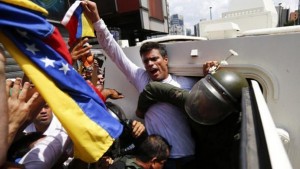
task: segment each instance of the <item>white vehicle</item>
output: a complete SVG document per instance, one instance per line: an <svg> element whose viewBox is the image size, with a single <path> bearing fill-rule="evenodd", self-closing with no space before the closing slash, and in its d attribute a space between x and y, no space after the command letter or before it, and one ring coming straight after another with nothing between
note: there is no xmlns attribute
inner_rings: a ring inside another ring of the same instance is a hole
<svg viewBox="0 0 300 169"><path fill-rule="evenodd" d="M249 80L250 89L243 92L242 113L241 141L240 154L240 169L283 169L300 168L300 124L299 120L300 116L300 112L298 104L300 104L300 92L299 88L300 78L300 50L299 46L300 42L300 26L295 26L275 28L278 17L274 6L271 0L230 0L230 8L228 12L224 13L222 20L206 21L200 24L201 30L206 30L200 37L194 38L181 36L165 37L157 39L151 39L151 41L159 41L165 44L168 52L169 60L169 72L177 75L203 77L202 66L206 61L215 60L220 62L225 60L229 64L223 66L241 73ZM136 119L135 112L139 93L110 59L106 56L105 69L105 86L116 89L123 94L125 98L111 101L120 106L126 114L127 118ZM143 64L139 55L139 50L140 46L122 48L129 59L142 68ZM11 64L9 59L6 64Z"/></svg>
<svg viewBox="0 0 300 169"><path fill-rule="evenodd" d="M252 86L255 88L255 93L262 93L263 98L256 98L252 101L256 103L259 108L266 103L266 107L261 108L257 113L261 117L255 117L261 124L255 128L256 132L260 132L265 139L269 156L272 168L284 169L291 168L290 161L294 168L300 167L300 162L298 158L300 154L300 136L298 132L300 125L298 121L299 115L299 110L298 106L300 98L300 91L298 88L300 68L299 66L300 60L298 47L300 42L300 31L295 33L270 35L250 36L226 39L194 41L183 41L166 43L166 47L168 51L170 72L178 75L187 76L203 76L202 71L202 66L205 61L212 60L222 61L231 54L228 50L232 49L239 55L230 57L227 61L226 67L242 73L247 79L251 79ZM128 117L135 118L135 109L137 104L138 94L135 88L131 85L127 79L109 59L107 59L106 68L106 80L105 85L122 92L125 98L114 102L121 106L127 114ZM139 54L139 46L124 48L126 55L136 64L143 67ZM280 138L277 133L278 131L283 142L278 141ZM253 169L258 167L249 167ZM260 87L256 88L257 84ZM262 165L261 168L266 168Z"/></svg>
<svg viewBox="0 0 300 169"><path fill-rule="evenodd" d="M263 28L252 30L248 30L243 27L244 31L233 34L229 32L224 31L216 29L209 29L215 31L222 31L211 35L215 35L221 32L221 38L207 35L206 38L187 38L179 37L180 41L166 37L152 40L159 40L166 45L169 58L169 67L170 73L185 76L195 76L202 77L202 65L207 61L212 60L223 61L234 52L234 56L228 57L226 67L243 74L246 78L250 80L250 91L244 93L243 104L243 116L241 141L241 168L274 168L279 169L300 168L300 136L299 131L300 127L299 118L300 111L298 106L300 99L299 81L300 65L299 49L300 39L300 26L290 26L292 27L272 28ZM106 81L105 85L116 89L124 94L125 98L114 102L121 106L130 118L136 118L134 113L137 105L138 93L123 74L108 58L106 65ZM143 67L139 54L139 46L123 48L126 55L137 65ZM230 31L234 30L238 31L234 25ZM233 24L223 24L224 27ZM240 0L235 2L241 4ZM274 7L269 11L274 11Z"/></svg>

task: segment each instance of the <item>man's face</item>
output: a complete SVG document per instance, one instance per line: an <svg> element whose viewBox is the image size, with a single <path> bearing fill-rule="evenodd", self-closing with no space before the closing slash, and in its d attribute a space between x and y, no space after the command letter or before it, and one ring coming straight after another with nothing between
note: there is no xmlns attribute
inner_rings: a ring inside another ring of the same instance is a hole
<svg viewBox="0 0 300 169"><path fill-rule="evenodd" d="M36 124L34 125L38 125L49 126L49 124L50 124L53 117L52 111L50 107L46 104L45 104L39 113L36 117L33 122Z"/></svg>
<svg viewBox="0 0 300 169"><path fill-rule="evenodd" d="M105 80L102 74L98 74L97 76L97 80L96 87L99 91L102 91L104 87L104 82Z"/></svg>
<svg viewBox="0 0 300 169"><path fill-rule="evenodd" d="M105 80L102 74L98 74L97 77L97 85L104 85L104 80Z"/></svg>
<svg viewBox="0 0 300 169"><path fill-rule="evenodd" d="M154 159L156 160L151 160L151 163L150 168L153 169L162 169L164 166L167 160L162 160ZM170 151L168 150L167 149L167 155L168 153L167 157L168 156L170 155Z"/></svg>
<svg viewBox="0 0 300 169"><path fill-rule="evenodd" d="M167 57L163 58L157 49L152 49L152 50L142 56L142 60L144 64L144 66L151 79L154 81L160 81L166 79L168 76L168 59Z"/></svg>
<svg viewBox="0 0 300 169"><path fill-rule="evenodd" d="M164 167L166 160L162 160L164 161L156 161L152 164L152 168L155 169L162 169Z"/></svg>

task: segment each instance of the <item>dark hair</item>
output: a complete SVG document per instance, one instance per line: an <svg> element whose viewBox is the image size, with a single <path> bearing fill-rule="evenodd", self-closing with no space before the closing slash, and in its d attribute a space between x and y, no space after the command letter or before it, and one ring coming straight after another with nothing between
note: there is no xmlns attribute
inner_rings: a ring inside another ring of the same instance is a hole
<svg viewBox="0 0 300 169"><path fill-rule="evenodd" d="M154 134L150 135L141 143L141 144L138 148L136 154L136 158L137 158L143 162L147 162L151 161L154 157L156 157L158 161L167 160L171 147L167 141L166 139L161 136Z"/></svg>
<svg viewBox="0 0 300 169"><path fill-rule="evenodd" d="M167 57L167 52L164 45L160 44L156 42L147 42L143 44L140 48L140 56L141 56L146 53L152 50L153 49L158 49L159 51L162 56L163 57Z"/></svg>

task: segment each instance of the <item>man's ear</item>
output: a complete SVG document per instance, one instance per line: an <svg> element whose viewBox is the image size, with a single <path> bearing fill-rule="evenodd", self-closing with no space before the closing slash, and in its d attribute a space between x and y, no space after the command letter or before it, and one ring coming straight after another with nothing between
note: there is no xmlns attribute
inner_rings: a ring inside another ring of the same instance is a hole
<svg viewBox="0 0 300 169"><path fill-rule="evenodd" d="M167 66L168 66L168 56L164 56L166 57L163 57L163 59Z"/></svg>
<svg viewBox="0 0 300 169"><path fill-rule="evenodd" d="M155 164L157 160L157 157L153 157L150 162L150 166L151 164L150 168L155 168Z"/></svg>
<svg viewBox="0 0 300 169"><path fill-rule="evenodd" d="M168 62L168 56L166 56L165 55L164 60Z"/></svg>
<svg viewBox="0 0 300 169"><path fill-rule="evenodd" d="M150 160L152 161L156 161L157 159L157 157L154 157Z"/></svg>

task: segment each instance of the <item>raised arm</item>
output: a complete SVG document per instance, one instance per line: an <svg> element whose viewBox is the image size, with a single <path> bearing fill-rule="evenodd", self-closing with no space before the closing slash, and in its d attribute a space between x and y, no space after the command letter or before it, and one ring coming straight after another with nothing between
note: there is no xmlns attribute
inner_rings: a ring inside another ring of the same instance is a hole
<svg viewBox="0 0 300 169"><path fill-rule="evenodd" d="M10 145L14 139L16 135L26 121L30 121L36 115L33 115L33 111L30 111L32 106L34 102L38 97L39 96L37 92L35 92L31 95L29 94L30 92L30 84L29 82L25 82L21 89L21 79L17 78L14 83L12 89L10 86L12 85L12 81L8 80L7 79L6 86L6 92L8 96L9 94L8 101L8 115L9 119L8 130L8 144ZM31 97L27 100L28 96Z"/></svg>
<svg viewBox="0 0 300 169"><path fill-rule="evenodd" d="M68 50L70 51L72 58L74 64L78 59L81 59L81 57L86 55L91 51L89 50L93 47L90 45L88 45L84 47L82 46L88 42L88 38L85 38L79 41L73 46Z"/></svg>
<svg viewBox="0 0 300 169"><path fill-rule="evenodd" d="M139 67L130 60L125 54L122 49L113 37L113 36L109 31L106 25L99 15L97 8L96 3L95 3L91 1L86 1L82 3L83 5L84 11L86 15L93 23L97 36L97 38L98 42L107 55L116 65L119 69L129 80L136 87L141 91L144 86L141 87L136 84L140 84L140 81L142 81L145 79L137 76L142 76L142 75L138 73L145 72L145 70Z"/></svg>
<svg viewBox="0 0 300 169"><path fill-rule="evenodd" d="M94 23L100 20L101 19L98 11L96 3L91 1L82 1L82 3L81 3L84 9L84 12L86 16L90 19L92 23Z"/></svg>
<svg viewBox="0 0 300 169"><path fill-rule="evenodd" d="M0 93L1 91L0 98L0 138L3 138L1 139L0 140L0 168L5 160L6 154L8 147L7 139L3 139L6 138L7 138L8 132L8 123L7 100L7 96L5 90L5 57L4 57L2 48L0 46Z"/></svg>

